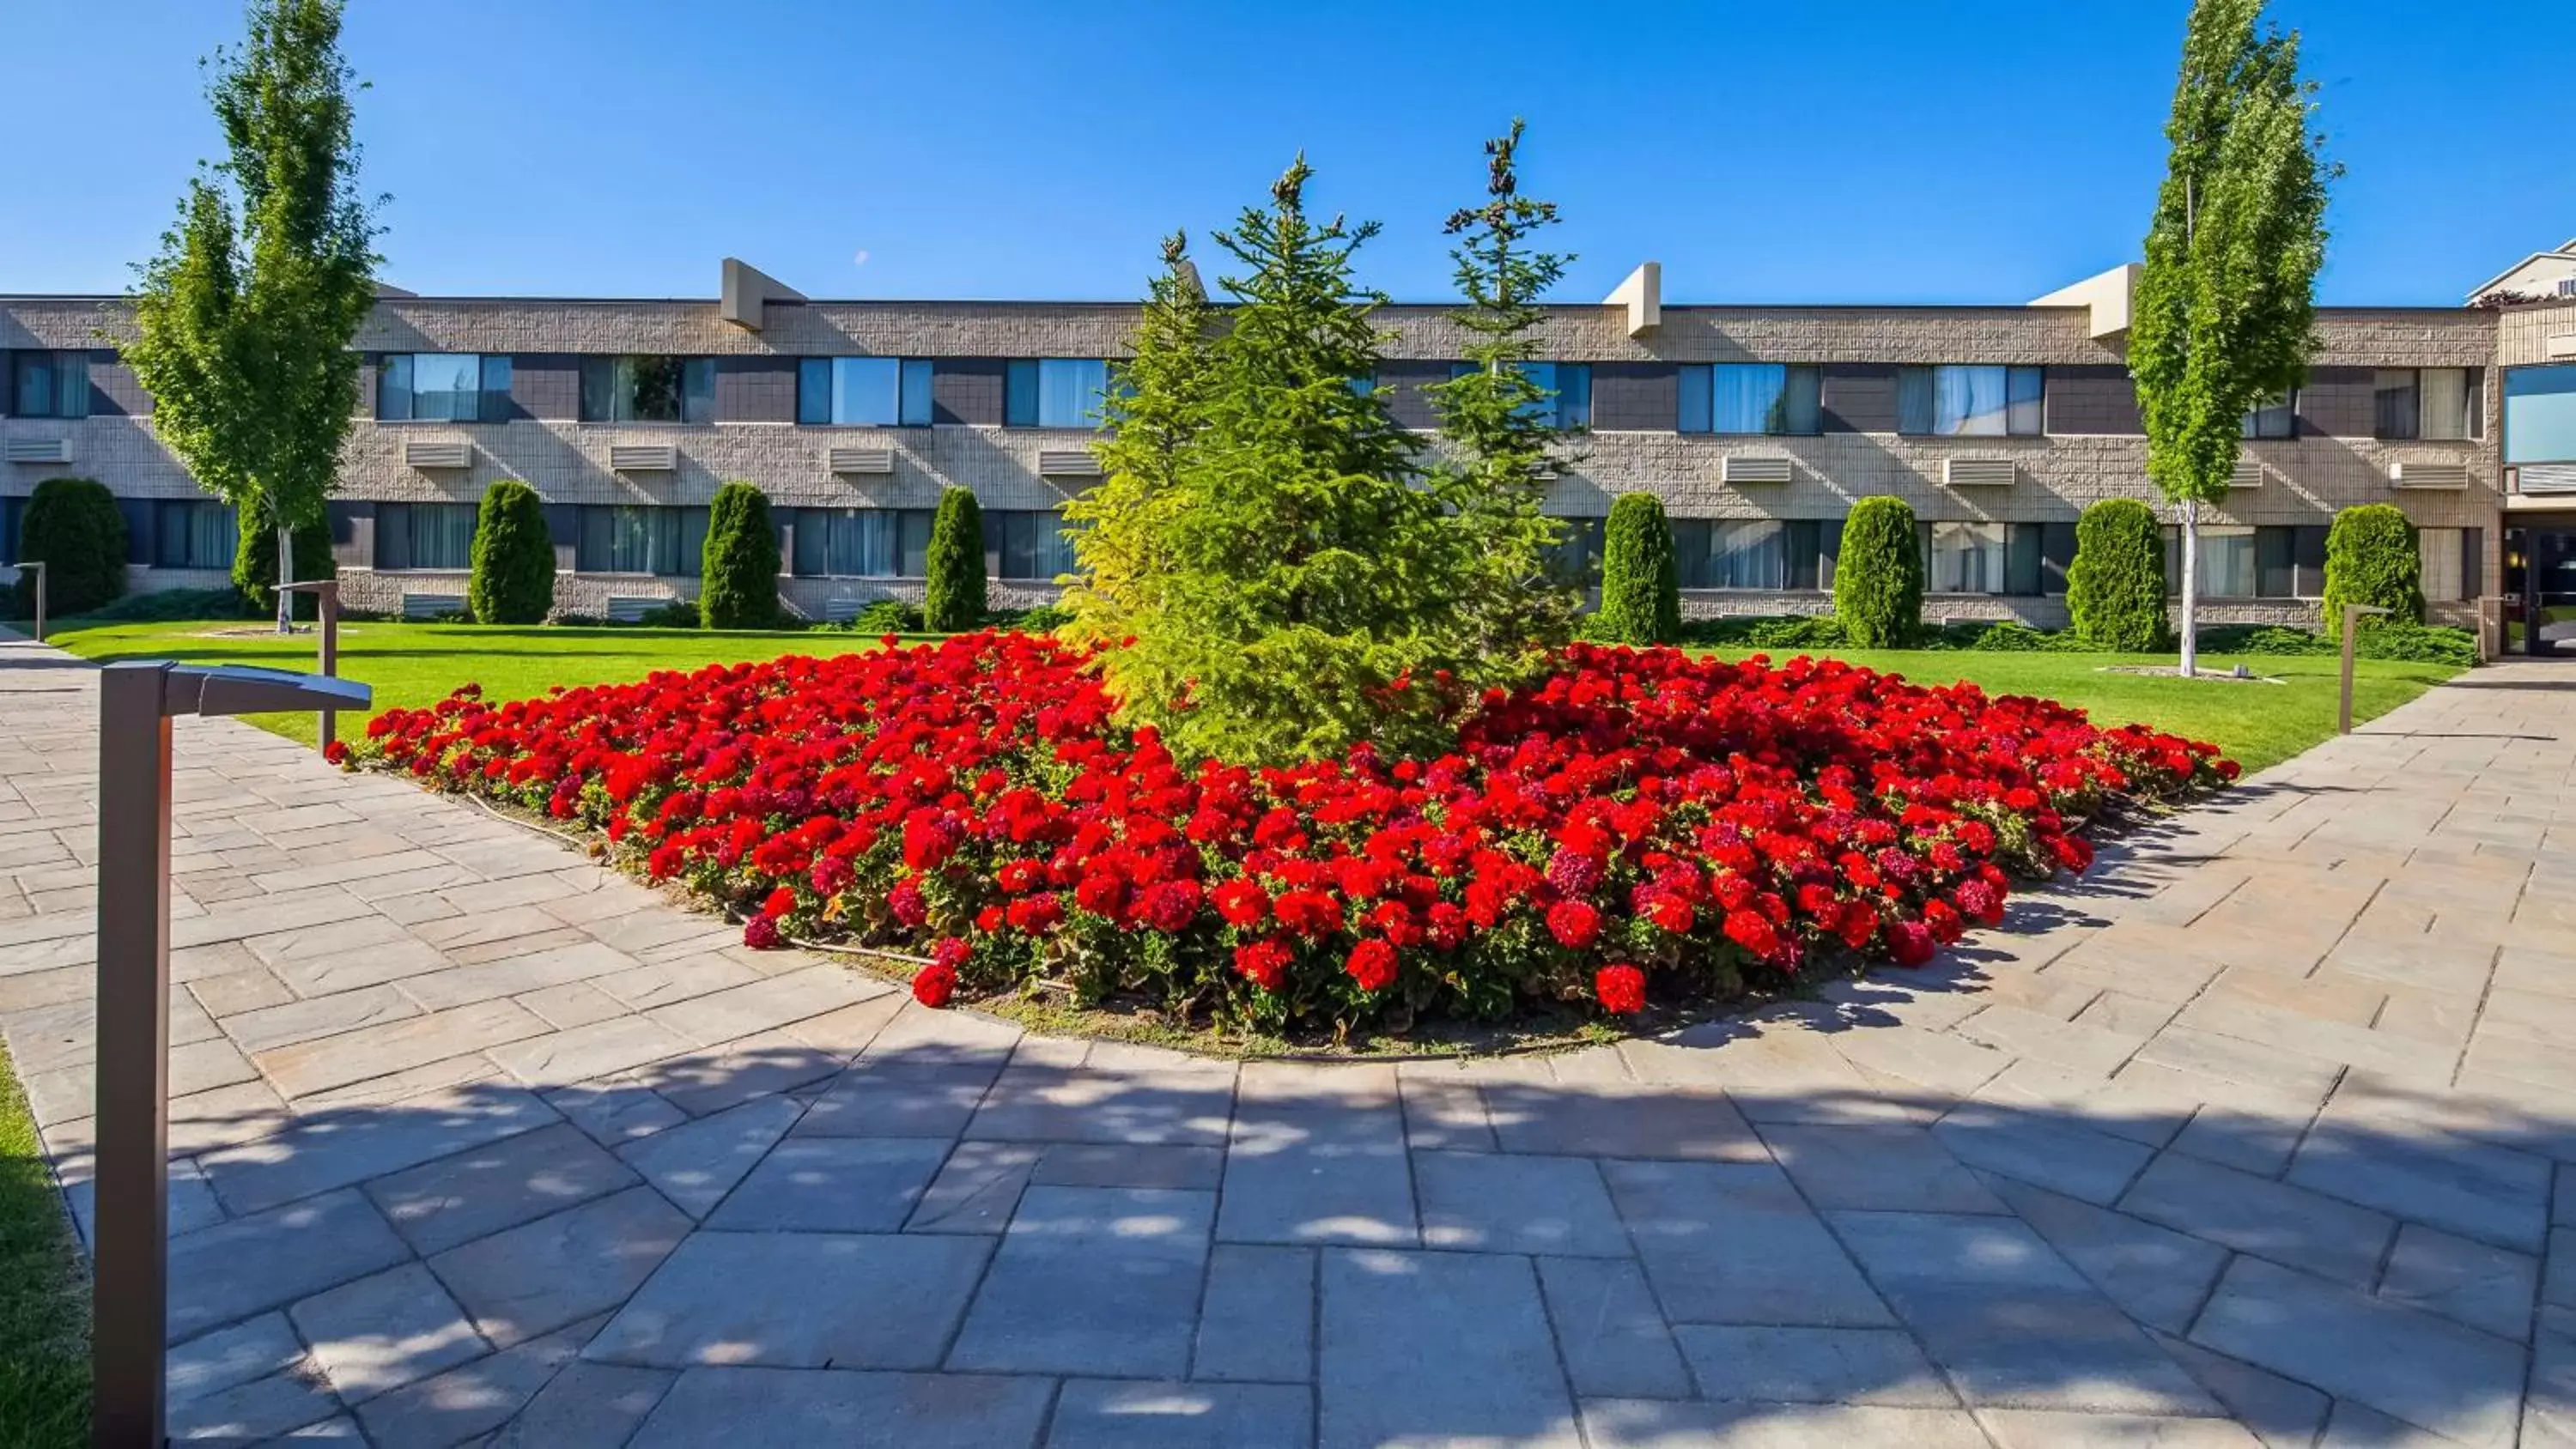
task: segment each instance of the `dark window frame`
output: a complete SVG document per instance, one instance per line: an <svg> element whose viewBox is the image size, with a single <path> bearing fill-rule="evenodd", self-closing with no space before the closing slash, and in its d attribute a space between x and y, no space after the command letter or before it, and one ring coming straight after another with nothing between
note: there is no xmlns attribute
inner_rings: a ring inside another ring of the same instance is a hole
<svg viewBox="0 0 2576 1449"><path fill-rule="evenodd" d="M92 416L95 386L92 376L94 360L87 349L22 349L10 351L5 414L12 417L74 421ZM29 407L29 384L41 375L46 396L40 405ZM67 385L75 380L66 376L68 367L77 369L76 387ZM74 393L76 401L66 404L65 392Z"/></svg>
<svg viewBox="0 0 2576 1449"><path fill-rule="evenodd" d="M1676 431L1686 435L1717 437L1818 436L1822 434L1821 364L1731 362L1681 364L1676 370ZM1719 368L1781 368L1781 391L1766 420L1777 419L1777 424L1758 431L1721 430L1716 427L1715 390Z"/></svg>
<svg viewBox="0 0 2576 1449"><path fill-rule="evenodd" d="M2047 368L2040 365L1960 362L1933 364L1900 364L1896 370L1897 432L1899 436L1983 439L2003 437L2035 438L2047 436ZM1938 430L1939 373L1944 369L1990 368L2004 372L2004 429L1989 433ZM2027 397L2019 395L2023 381L2037 384Z"/></svg>
<svg viewBox="0 0 2576 1449"><path fill-rule="evenodd" d="M506 423L512 418L515 365L512 353L424 353L414 352L378 354L373 419L378 422L416 422L445 425ZM476 416L468 418L418 416L419 391L414 380L417 357L474 357L476 376Z"/></svg>
<svg viewBox="0 0 2576 1449"><path fill-rule="evenodd" d="M672 354L588 354L578 358L576 421L589 424L655 426L706 426L716 421L715 358ZM649 415L638 405L647 382L646 364L668 369L668 415ZM617 377L622 365L631 366L632 374L622 388Z"/></svg>

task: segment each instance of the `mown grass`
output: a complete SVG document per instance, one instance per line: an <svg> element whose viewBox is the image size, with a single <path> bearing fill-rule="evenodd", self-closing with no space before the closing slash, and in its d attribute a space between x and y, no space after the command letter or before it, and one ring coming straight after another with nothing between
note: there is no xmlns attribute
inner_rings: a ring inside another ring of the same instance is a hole
<svg viewBox="0 0 2576 1449"><path fill-rule="evenodd" d="M5 1050L0 1048L0 1445L8 1449L70 1449L89 1440L89 1400L87 1278L40 1149L34 1122Z"/></svg>

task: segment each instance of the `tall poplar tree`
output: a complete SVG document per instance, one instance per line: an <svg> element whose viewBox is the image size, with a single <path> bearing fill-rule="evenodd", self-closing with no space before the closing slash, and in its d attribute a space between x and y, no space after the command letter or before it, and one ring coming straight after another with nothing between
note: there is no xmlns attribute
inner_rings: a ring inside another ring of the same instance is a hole
<svg viewBox="0 0 2576 1449"><path fill-rule="evenodd" d="M2163 496L2181 510L2181 673L2196 672L2199 510L2226 498L2247 411L2300 382L2312 337L2314 280L2324 257L2326 185L2340 170L2319 159L2320 139L2311 131L2314 87L2298 78L2298 33L2258 27L2264 0L2195 0L2187 25L2179 79L2166 132L2171 148L2136 289L2128 354L2148 437L2148 472Z"/></svg>
<svg viewBox="0 0 2576 1449"><path fill-rule="evenodd" d="M1577 602L1576 592L1552 582L1543 566L1547 548L1561 540L1565 526L1541 512L1561 434L1553 393L1531 377L1528 366L1541 358L1539 300L1559 281L1573 256L1536 249L1531 236L1559 220L1555 204L1520 195L1516 159L1525 124L1516 117L1506 134L1486 142L1487 196L1481 204L1453 212L1444 230L1460 240L1451 253L1465 306L1451 317L1473 340L1463 350L1473 369L1432 388L1448 456L1432 472L1433 486L1447 501L1463 555L1458 604L1481 652L1494 661L1520 660L1535 668L1548 647L1564 642Z"/></svg>
<svg viewBox="0 0 2576 1449"><path fill-rule="evenodd" d="M293 580L292 531L320 524L358 397L358 361L350 347L373 302L375 207L359 193L359 149L353 140L351 93L361 87L339 51L342 0L250 0L242 45L217 51L206 93L224 134L227 156L192 179L158 255L140 266L134 302L138 334L123 354L154 401L153 427L204 488L231 503L247 523L274 526L280 583ZM277 597L278 628L289 628L289 596Z"/></svg>

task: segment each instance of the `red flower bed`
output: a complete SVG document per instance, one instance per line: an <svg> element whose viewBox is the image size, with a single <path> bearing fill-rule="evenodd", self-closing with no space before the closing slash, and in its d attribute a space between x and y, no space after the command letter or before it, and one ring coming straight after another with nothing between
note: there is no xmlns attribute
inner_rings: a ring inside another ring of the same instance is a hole
<svg viewBox="0 0 2576 1449"><path fill-rule="evenodd" d="M2014 879L2086 868L2092 850L2071 827L2114 797L2168 798L2236 775L2212 747L2135 727L2100 729L2066 706L1956 685L1928 689L1834 661L1724 663L1678 653L1575 646L1541 685L1479 701L1451 754L1388 760L1367 749L1282 770L1176 763L1151 732L1120 728L1083 652L1037 636L978 634L909 649L723 666L495 705L470 686L427 710L390 710L371 721L351 765L408 771L433 787L500 799L606 832L615 858L657 880L676 879L744 914L753 945L799 938L889 944L938 959L915 985L929 1003L1043 977L1091 999L1122 992L1270 1026L1353 1022L1391 1011L1495 1017L1529 1001L1585 1001L1613 1014L1641 1010L1649 994L1703 996L1869 958L1918 965L1971 924L1995 922Z"/></svg>

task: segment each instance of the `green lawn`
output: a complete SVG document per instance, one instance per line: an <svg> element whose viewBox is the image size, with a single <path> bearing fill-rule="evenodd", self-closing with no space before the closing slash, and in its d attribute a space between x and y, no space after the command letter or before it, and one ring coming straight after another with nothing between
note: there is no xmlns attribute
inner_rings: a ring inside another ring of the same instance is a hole
<svg viewBox="0 0 2576 1449"><path fill-rule="evenodd" d="M2251 657L2243 660L2256 674L2285 682L2236 684L2108 672L2107 665L2165 662L2140 656L1944 651L1852 651L1845 658L1927 683L1973 679L1994 693L2042 695L2087 708L2102 723L2140 722L2218 744L2250 770L2278 762L2324 739L2334 728L2337 661L2331 657ZM693 669L707 663L874 648L872 636L838 632L734 633L632 628L487 628L469 625L351 623L342 630L341 672L375 686L377 707L426 705L468 682L479 682L493 699L540 695L551 685L628 681L657 669ZM316 647L310 634L283 640L242 622L83 625L74 619L53 630L51 642L93 659L158 658L310 669ZM2454 672L2437 665L2362 660L2357 670L2356 717L2365 720L2395 707ZM259 723L301 741L314 738L311 715L264 717ZM2206 664L2222 673L2239 660L2213 657Z"/></svg>
<svg viewBox="0 0 2576 1449"><path fill-rule="evenodd" d="M2099 724L2139 723L2217 744L2250 772L2284 760L2331 736L2336 723L2339 661L2332 656L2202 656L2204 670L2222 674L2241 662L2257 675L2283 683L2234 683L2110 672L2109 665L2172 665L2172 656L1944 651L1838 651L1840 657L1927 684L1971 679L1993 694L2037 695L2085 708ZM2365 660L2356 663L2355 719L2365 721L2396 707L2458 671L2443 665ZM1735 659L1764 651L1713 651ZM1774 650L1776 660L1800 651Z"/></svg>
<svg viewBox="0 0 2576 1449"><path fill-rule="evenodd" d="M10 1449L68 1449L89 1442L86 1284L66 1221L40 1152L34 1124L5 1052L0 1050L0 1445Z"/></svg>

